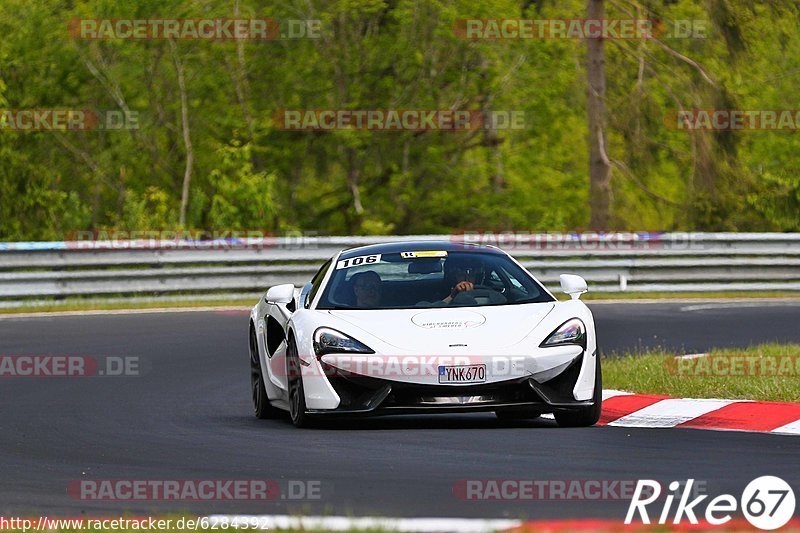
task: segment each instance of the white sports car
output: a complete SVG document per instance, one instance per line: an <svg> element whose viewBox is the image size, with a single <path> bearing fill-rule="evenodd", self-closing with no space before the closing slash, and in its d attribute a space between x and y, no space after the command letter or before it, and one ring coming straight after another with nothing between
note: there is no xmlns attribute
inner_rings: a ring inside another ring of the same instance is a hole
<svg viewBox="0 0 800 533"><path fill-rule="evenodd" d="M599 420L602 398L601 372L592 313L579 298L588 286L580 276L561 275L561 287L572 299L560 302L510 255L492 246L427 241L371 245L343 251L324 263L312 280L299 291L291 284L271 287L251 312L249 338L252 394L256 417L271 418L288 411L295 426L306 426L320 417L429 412L493 411L500 419L531 418L551 412L560 426L591 426Z"/></svg>

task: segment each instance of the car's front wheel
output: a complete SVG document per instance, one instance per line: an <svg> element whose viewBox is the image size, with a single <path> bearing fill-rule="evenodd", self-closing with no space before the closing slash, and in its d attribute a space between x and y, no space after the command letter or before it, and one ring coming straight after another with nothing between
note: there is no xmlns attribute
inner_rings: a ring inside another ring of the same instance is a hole
<svg viewBox="0 0 800 533"><path fill-rule="evenodd" d="M268 419L277 418L281 414L280 410L271 405L265 387L262 370L259 356L255 330L251 326L250 330L249 341L251 379L251 390L255 416L260 419Z"/></svg>
<svg viewBox="0 0 800 533"><path fill-rule="evenodd" d="M593 393L593 401L591 406L569 411L555 412L554 417L559 426L564 427L587 427L596 424L600 418L602 405L602 377L600 361L600 355L596 353L596 366L595 385Z"/></svg>
<svg viewBox="0 0 800 533"><path fill-rule="evenodd" d="M301 371L301 365L296 344L293 337L290 336L287 347L286 355L289 397L289 410L292 423L297 427L309 427L311 420L307 412L304 389Z"/></svg>

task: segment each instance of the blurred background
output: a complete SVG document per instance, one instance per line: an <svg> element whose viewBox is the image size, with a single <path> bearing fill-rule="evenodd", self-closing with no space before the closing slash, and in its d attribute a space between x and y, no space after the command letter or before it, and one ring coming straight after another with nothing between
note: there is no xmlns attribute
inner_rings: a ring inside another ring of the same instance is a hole
<svg viewBox="0 0 800 533"><path fill-rule="evenodd" d="M0 136L0 240L64 240L74 231L114 229L256 229L274 232L307 231L322 235L364 235L446 233L472 229L702 231L800 231L800 142L796 125L776 131L676 128L674 117L683 109L797 110L800 72L800 2L785 0L605 0L485 0L136 1L4 0L0 6L0 106L6 110L67 108L122 112L136 117L134 127L83 130L23 131L3 121ZM276 112L283 109L414 109L524 112L524 128L459 131L379 131L349 128L326 131L286 131L276 124ZM268 40L86 39L70 30L79 19L217 18L221 17L319 21L319 35ZM468 39L455 30L463 19L589 19L592 11L608 19L653 19L667 29L652 39ZM676 21L702 21L689 36L668 31ZM592 110L598 135L589 136ZM588 79L605 86L590 92Z"/></svg>

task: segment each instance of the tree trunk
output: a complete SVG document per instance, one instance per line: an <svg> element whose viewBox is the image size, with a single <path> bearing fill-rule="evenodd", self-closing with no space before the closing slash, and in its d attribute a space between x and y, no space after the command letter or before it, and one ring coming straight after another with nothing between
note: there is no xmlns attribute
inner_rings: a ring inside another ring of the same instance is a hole
<svg viewBox="0 0 800 533"><path fill-rule="evenodd" d="M611 165L606 152L606 107L605 96L606 90L604 40L600 39L587 39L587 67L588 99L587 103L589 139L590 217L590 227L594 230L604 230L609 228L611 189L610 185L611 173ZM587 0L588 20L602 20L604 16L604 0Z"/></svg>
<svg viewBox="0 0 800 533"><path fill-rule="evenodd" d="M250 160L255 174L265 170L264 162L258 152L259 148L256 143L256 122L251 109L251 94L247 70L247 64L245 54L245 41L242 39L235 39L237 62L232 71L232 77L237 98L242 111L249 136L248 140L251 146L250 155ZM234 0L234 19L240 19L240 4L239 0Z"/></svg>
<svg viewBox="0 0 800 533"><path fill-rule="evenodd" d="M362 204L360 190L359 191L360 169L356 150L353 148L347 148L347 183L352 196L354 210L359 217L365 212Z"/></svg>
<svg viewBox="0 0 800 533"><path fill-rule="evenodd" d="M176 45L173 40L169 40L177 75L181 104L182 129L183 137L186 153L186 160L185 171L183 180L179 221L179 225L182 229L185 224L188 205L189 193L193 169L193 148L190 135L188 111L188 100L183 66L178 54Z"/></svg>

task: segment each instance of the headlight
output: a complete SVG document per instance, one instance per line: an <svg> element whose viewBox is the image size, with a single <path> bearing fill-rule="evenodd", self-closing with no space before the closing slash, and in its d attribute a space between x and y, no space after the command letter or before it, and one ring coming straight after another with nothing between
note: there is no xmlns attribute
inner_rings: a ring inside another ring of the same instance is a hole
<svg viewBox="0 0 800 533"><path fill-rule="evenodd" d="M314 348L317 356L320 356L331 353L364 353L371 354L375 352L361 342L335 330L328 328L318 328L314 334Z"/></svg>
<svg viewBox="0 0 800 533"><path fill-rule="evenodd" d="M572 344L579 345L586 349L586 328L582 321L576 318L569 320L560 326L547 337L540 345L540 347L548 347Z"/></svg>

